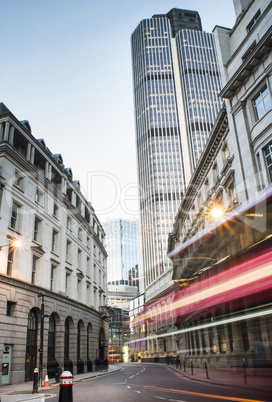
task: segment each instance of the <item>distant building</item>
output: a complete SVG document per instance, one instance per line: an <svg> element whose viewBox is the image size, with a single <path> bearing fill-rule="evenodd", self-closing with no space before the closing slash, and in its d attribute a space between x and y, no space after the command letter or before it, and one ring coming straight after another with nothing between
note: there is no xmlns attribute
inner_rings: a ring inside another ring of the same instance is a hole
<svg viewBox="0 0 272 402"><path fill-rule="evenodd" d="M130 337L129 314L128 309L117 308L110 306L109 309L109 344L108 357L110 363L127 362L129 358L130 341Z"/></svg>
<svg viewBox="0 0 272 402"><path fill-rule="evenodd" d="M194 168L200 156L221 106L218 95L221 89L221 85L213 35L202 31L201 21L198 12L173 8L169 13L142 20L133 33L131 39L136 131L139 185L141 190L140 199L140 213L144 288L147 302L158 295L158 287L162 293L168 290L172 275L172 264L167 255L167 237L172 228L176 213L191 177Z"/></svg>
<svg viewBox="0 0 272 402"><path fill-rule="evenodd" d="M32 380L34 367L40 367L44 376L46 371L53 377L58 366L67 369L75 374L92 370L92 364L98 354L101 358L105 355L108 343L107 286L107 255L104 242L105 234L92 206L82 195L79 182L73 180L72 169L65 168L61 154L52 154L42 138L37 140L32 134L29 121L19 121L2 102L0 108L0 285L1 289L0 310L0 384L9 384ZM23 242L21 248L14 248L14 241L19 239ZM40 341L42 325L44 323L42 352Z"/></svg>
<svg viewBox="0 0 272 402"><path fill-rule="evenodd" d="M113 220L109 220L103 224L106 235L106 244L108 255L107 267L108 271L108 288L110 292L119 293L119 286L121 293L126 292L126 288L130 293L133 287L137 294L139 287L140 248L139 229L139 225L138 221L125 219L117 219Z"/></svg>
<svg viewBox="0 0 272 402"><path fill-rule="evenodd" d="M107 252L109 256L107 261L108 277L108 302L110 319L109 322L109 360L113 362L122 361L128 359L129 350L129 315L130 301L137 296L139 291L140 251L139 225L137 221L122 219L108 220L104 225L106 236L106 242Z"/></svg>

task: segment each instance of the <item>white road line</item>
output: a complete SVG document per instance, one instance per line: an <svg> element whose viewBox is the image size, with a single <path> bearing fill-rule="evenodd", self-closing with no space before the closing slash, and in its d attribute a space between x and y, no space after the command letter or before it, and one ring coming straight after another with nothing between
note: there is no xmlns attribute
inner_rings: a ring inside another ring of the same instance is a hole
<svg viewBox="0 0 272 402"><path fill-rule="evenodd" d="M141 393L141 391L135 390L134 391L134 392L139 393Z"/></svg>
<svg viewBox="0 0 272 402"><path fill-rule="evenodd" d="M185 401L179 400L169 399L169 401L174 402L187 402Z"/></svg>
<svg viewBox="0 0 272 402"><path fill-rule="evenodd" d="M166 400L166 398L155 396L155 398L163 400Z"/></svg>
<svg viewBox="0 0 272 402"><path fill-rule="evenodd" d="M129 386L126 387L129 389L131 389L131 387Z"/></svg>
<svg viewBox="0 0 272 402"><path fill-rule="evenodd" d="M135 375L133 375L129 377L129 379L133 378Z"/></svg>

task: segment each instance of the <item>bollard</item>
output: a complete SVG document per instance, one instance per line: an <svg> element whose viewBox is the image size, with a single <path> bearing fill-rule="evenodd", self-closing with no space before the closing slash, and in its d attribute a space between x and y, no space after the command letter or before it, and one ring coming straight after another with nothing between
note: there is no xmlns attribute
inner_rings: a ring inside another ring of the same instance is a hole
<svg viewBox="0 0 272 402"><path fill-rule="evenodd" d="M244 358L243 361L243 366L244 380L245 385L247 383L246 370L246 363Z"/></svg>
<svg viewBox="0 0 272 402"><path fill-rule="evenodd" d="M38 368L36 368L34 369L33 384L33 392L32 392L33 394L38 393L38 378L39 372Z"/></svg>
<svg viewBox="0 0 272 402"><path fill-rule="evenodd" d="M59 376L60 383L59 402L73 402L73 392L72 388L73 384L73 375L68 371L64 371L60 377Z"/></svg>
<svg viewBox="0 0 272 402"><path fill-rule="evenodd" d="M191 373L193 376L193 363L191 358Z"/></svg>
<svg viewBox="0 0 272 402"><path fill-rule="evenodd" d="M183 362L184 372L186 372L186 369L185 358L183 358Z"/></svg>
<svg viewBox="0 0 272 402"><path fill-rule="evenodd" d="M204 365L206 372L206 376L208 380L209 378L208 369L206 361L206 359L204 359Z"/></svg>

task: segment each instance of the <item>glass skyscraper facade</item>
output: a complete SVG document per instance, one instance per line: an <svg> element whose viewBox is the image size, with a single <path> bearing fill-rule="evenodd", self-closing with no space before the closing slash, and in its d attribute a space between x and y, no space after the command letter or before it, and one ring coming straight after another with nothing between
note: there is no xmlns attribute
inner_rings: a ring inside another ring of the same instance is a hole
<svg viewBox="0 0 272 402"><path fill-rule="evenodd" d="M108 256L107 263L108 285L117 285L138 286L138 271L140 264L140 253L139 249L140 245L139 228L139 221L122 219L116 219L114 220L110 220L103 224L106 235L106 244Z"/></svg>
<svg viewBox="0 0 272 402"><path fill-rule="evenodd" d="M140 209L143 271L145 288L152 283L162 274L170 268L171 263L167 256L167 241L173 225L174 219L193 169L204 146L210 129L220 108L218 96L220 85L217 63L212 36L202 31L200 18L197 12L186 10L172 9L168 14L155 16L141 21L131 37L137 150L140 193Z"/></svg>
<svg viewBox="0 0 272 402"><path fill-rule="evenodd" d="M221 107L220 101L218 95L221 85L220 75L217 60L213 34L200 31L184 29L177 34L176 39L178 56L184 101L184 105L186 116L186 124L188 140L190 150L191 164L194 170L205 145L211 129Z"/></svg>

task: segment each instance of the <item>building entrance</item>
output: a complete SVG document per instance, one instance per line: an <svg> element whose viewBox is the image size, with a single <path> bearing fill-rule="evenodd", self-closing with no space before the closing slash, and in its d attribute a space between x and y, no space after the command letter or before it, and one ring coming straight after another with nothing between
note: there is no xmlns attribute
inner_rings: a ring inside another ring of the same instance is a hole
<svg viewBox="0 0 272 402"><path fill-rule="evenodd" d="M33 379L33 374L34 370L37 366L37 326L38 328L37 321L37 316L35 312L36 311L31 310L28 317L27 339L26 348L25 374L25 381L32 381Z"/></svg>

